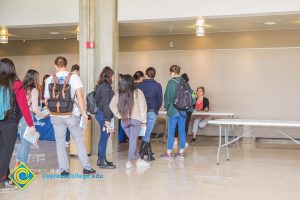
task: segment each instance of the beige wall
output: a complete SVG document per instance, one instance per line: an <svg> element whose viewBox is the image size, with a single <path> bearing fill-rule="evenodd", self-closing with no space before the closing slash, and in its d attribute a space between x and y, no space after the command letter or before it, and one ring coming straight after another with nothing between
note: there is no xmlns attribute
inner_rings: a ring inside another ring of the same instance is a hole
<svg viewBox="0 0 300 200"><path fill-rule="evenodd" d="M300 96L300 83L299 85L300 70L299 66L300 60L300 48L279 48L277 49L246 49L224 50L181 51L174 51L170 52L166 51L156 52L138 52L120 53L120 72L133 74L137 70L143 70L150 65L157 69L157 78L162 84L164 89L169 78L168 74L169 66L173 64L179 64L182 68L182 72L189 74L191 85L194 89L198 86L202 85L206 87L207 95L211 101L212 109L219 111L235 112L236 116L244 118L300 120L300 108L299 104Z"/></svg>
<svg viewBox="0 0 300 200"><path fill-rule="evenodd" d="M300 96L300 83L299 85L300 70L299 66L300 60L300 48L277 48L272 49L238 49L216 50L180 51L132 52L124 52L120 53L120 73L128 73L132 74L137 70L143 70L150 65L157 69L157 80L162 83L164 90L169 79L168 70L170 65L175 64L182 66L182 72L188 73L191 85L194 89L200 85L204 85L207 91L206 95L210 99L211 105L211 109L217 111L234 112L236 117L243 118L266 119L295 120L300 120L300 108L299 104ZM261 137L278 137L279 135L270 130L265 130L255 133ZM299 137L296 130L291 131ZM217 130L211 128L207 130L213 130L215 134Z"/></svg>

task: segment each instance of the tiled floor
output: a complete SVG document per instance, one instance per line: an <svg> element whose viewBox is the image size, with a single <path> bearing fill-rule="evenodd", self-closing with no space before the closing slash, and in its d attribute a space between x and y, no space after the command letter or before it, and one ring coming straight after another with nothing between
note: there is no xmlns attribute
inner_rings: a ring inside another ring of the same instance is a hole
<svg viewBox="0 0 300 200"><path fill-rule="evenodd" d="M114 154L113 156L118 168L114 170L101 170L95 166L97 157L91 156L91 162L93 166L99 173L103 175L102 179L87 180L75 179L64 179L46 180L42 178L42 172L54 173L57 163L56 159L55 146L54 142L41 142L38 149L31 149L34 155L31 159L30 167L35 168L39 168L42 170L36 179L23 191L15 191L0 193L0 199L44 200L93 199L99 199L108 200L112 199L129 200L146 200L150 199L159 200L183 200L187 199L192 200L268 200L300 200L300 150L297 148L292 149L281 146L278 148L258 148L251 144L244 144L237 148L230 148L231 158L231 162L226 162L223 154L220 166L215 165L216 149L215 142L213 141L204 145L190 146L187 151L187 156L185 160L177 160L165 161L158 159L152 163L151 168L147 169L139 170L135 168L129 170L125 170L125 165L127 152L127 148L126 144L121 146L121 152ZM71 173L82 173L79 161L75 158L71 158ZM165 147L162 143L154 142L153 145L157 156L164 151Z"/></svg>

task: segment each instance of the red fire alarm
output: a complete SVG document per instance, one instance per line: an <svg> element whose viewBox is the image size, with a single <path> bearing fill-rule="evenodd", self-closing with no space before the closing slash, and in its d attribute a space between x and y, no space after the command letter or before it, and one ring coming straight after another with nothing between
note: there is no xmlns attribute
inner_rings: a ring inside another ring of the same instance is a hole
<svg viewBox="0 0 300 200"><path fill-rule="evenodd" d="M95 47L95 42L91 41L87 41L86 44L86 48L89 49L94 49Z"/></svg>

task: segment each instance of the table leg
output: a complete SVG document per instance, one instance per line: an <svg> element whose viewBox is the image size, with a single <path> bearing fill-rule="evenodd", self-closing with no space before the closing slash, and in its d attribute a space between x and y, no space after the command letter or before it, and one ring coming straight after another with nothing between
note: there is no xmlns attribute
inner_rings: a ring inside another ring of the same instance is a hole
<svg viewBox="0 0 300 200"><path fill-rule="evenodd" d="M225 125L225 131L224 129L225 133L224 131L225 136L224 140L226 145L226 151L227 157L227 161L229 161L229 151L227 143L228 145L228 136L229 132L228 132L230 127Z"/></svg>
<svg viewBox="0 0 300 200"><path fill-rule="evenodd" d="M217 165L219 165L219 158L220 152L222 141L222 125L219 125L219 143L217 155Z"/></svg>

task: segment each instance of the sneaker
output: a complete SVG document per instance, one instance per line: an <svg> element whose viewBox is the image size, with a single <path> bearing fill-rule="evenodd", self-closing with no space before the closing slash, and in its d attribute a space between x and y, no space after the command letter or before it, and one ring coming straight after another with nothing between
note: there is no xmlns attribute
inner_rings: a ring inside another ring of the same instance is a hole
<svg viewBox="0 0 300 200"><path fill-rule="evenodd" d="M160 158L164 160L167 160L175 158L174 157L171 152L170 154L167 153L163 153L165 154L160 155Z"/></svg>
<svg viewBox="0 0 300 200"><path fill-rule="evenodd" d="M184 158L184 153L177 153L176 156L177 159L179 159L183 160Z"/></svg>
<svg viewBox="0 0 300 200"><path fill-rule="evenodd" d="M141 159L137 160L136 165L136 167L139 167L137 168L142 167L149 167L150 165L150 163L145 161Z"/></svg>
<svg viewBox="0 0 300 200"><path fill-rule="evenodd" d="M92 169L87 170L89 169L83 169L83 174L87 174L87 175L91 174L95 174L97 172L95 170L91 168Z"/></svg>
<svg viewBox="0 0 300 200"><path fill-rule="evenodd" d="M126 165L126 169L129 169L133 167L132 161L127 161Z"/></svg>
<svg viewBox="0 0 300 200"><path fill-rule="evenodd" d="M0 184L0 191L9 191L16 190L19 188L17 186L10 181L6 181L6 182Z"/></svg>
<svg viewBox="0 0 300 200"><path fill-rule="evenodd" d="M61 172L61 176L69 176L71 174L69 172L64 170L64 171Z"/></svg>

